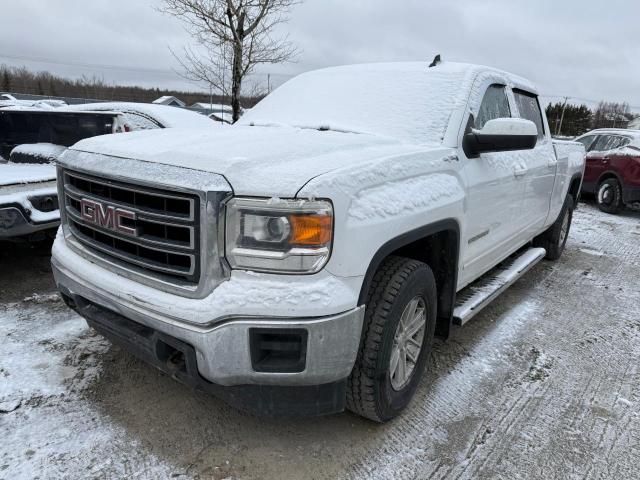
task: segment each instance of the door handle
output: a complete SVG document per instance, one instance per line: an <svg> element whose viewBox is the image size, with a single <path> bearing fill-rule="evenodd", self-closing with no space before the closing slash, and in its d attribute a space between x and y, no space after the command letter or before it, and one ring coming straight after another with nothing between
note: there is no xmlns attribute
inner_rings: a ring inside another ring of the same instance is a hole
<svg viewBox="0 0 640 480"><path fill-rule="evenodd" d="M524 168L526 169L514 169L514 175L517 177L521 177L525 175L528 171L528 169Z"/></svg>

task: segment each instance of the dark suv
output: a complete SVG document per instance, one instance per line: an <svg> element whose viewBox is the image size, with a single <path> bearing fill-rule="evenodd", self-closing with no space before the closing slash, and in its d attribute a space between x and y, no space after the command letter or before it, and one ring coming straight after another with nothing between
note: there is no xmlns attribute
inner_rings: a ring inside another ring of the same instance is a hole
<svg viewBox="0 0 640 480"><path fill-rule="evenodd" d="M610 129L601 129L589 132L575 140L584 145L587 152L586 166L582 188L583 193L594 194L598 206L603 212L616 214L626 205L640 204L640 130Z"/></svg>

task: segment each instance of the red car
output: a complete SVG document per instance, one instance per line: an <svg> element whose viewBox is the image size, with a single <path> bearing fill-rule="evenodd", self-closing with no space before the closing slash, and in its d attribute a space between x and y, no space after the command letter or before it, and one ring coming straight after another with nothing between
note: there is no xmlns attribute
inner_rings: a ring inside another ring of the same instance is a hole
<svg viewBox="0 0 640 480"><path fill-rule="evenodd" d="M626 205L640 204L640 130L610 129L600 129L591 131L575 140L584 145L587 152L586 166L582 188L583 193L594 194L598 206L603 212L616 214Z"/></svg>

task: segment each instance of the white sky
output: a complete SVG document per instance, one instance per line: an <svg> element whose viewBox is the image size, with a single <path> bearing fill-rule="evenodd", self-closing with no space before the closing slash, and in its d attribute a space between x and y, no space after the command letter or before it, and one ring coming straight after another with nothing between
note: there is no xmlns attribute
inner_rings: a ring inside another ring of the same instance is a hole
<svg viewBox="0 0 640 480"><path fill-rule="evenodd" d="M286 28L302 52L296 64L263 67L257 79L266 81L266 72L272 73L272 83L277 84L300 72L329 65L377 61L420 60L430 61L437 52L445 59L490 65L531 78L547 96L568 95L577 99L627 101L640 112L640 0L610 0L606 2L562 0L307 0L295 9ZM112 0L106 1L70 0L4 0L0 17L0 63L19 65L73 77L97 75L107 82L197 90L207 90L182 80L175 72L177 64L168 50L192 43L179 22L152 9L161 0Z"/></svg>

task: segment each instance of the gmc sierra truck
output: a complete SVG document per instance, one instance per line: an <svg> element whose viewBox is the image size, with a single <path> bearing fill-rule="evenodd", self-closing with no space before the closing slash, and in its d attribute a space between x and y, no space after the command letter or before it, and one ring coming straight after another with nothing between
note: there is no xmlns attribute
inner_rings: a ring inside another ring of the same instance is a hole
<svg viewBox="0 0 640 480"><path fill-rule="evenodd" d="M63 223L53 247L52 267L62 298L100 333L182 382L213 393L240 408L264 415L328 414L348 409L380 423L398 415L409 404L423 373L434 335L448 337L452 323L463 324L541 259L558 260L564 248L581 185L585 154L583 144L552 141L533 84L519 77L486 67L443 62L341 66L304 74L279 87L232 127L204 132L181 130L144 132L84 140L63 154L57 169Z"/></svg>

